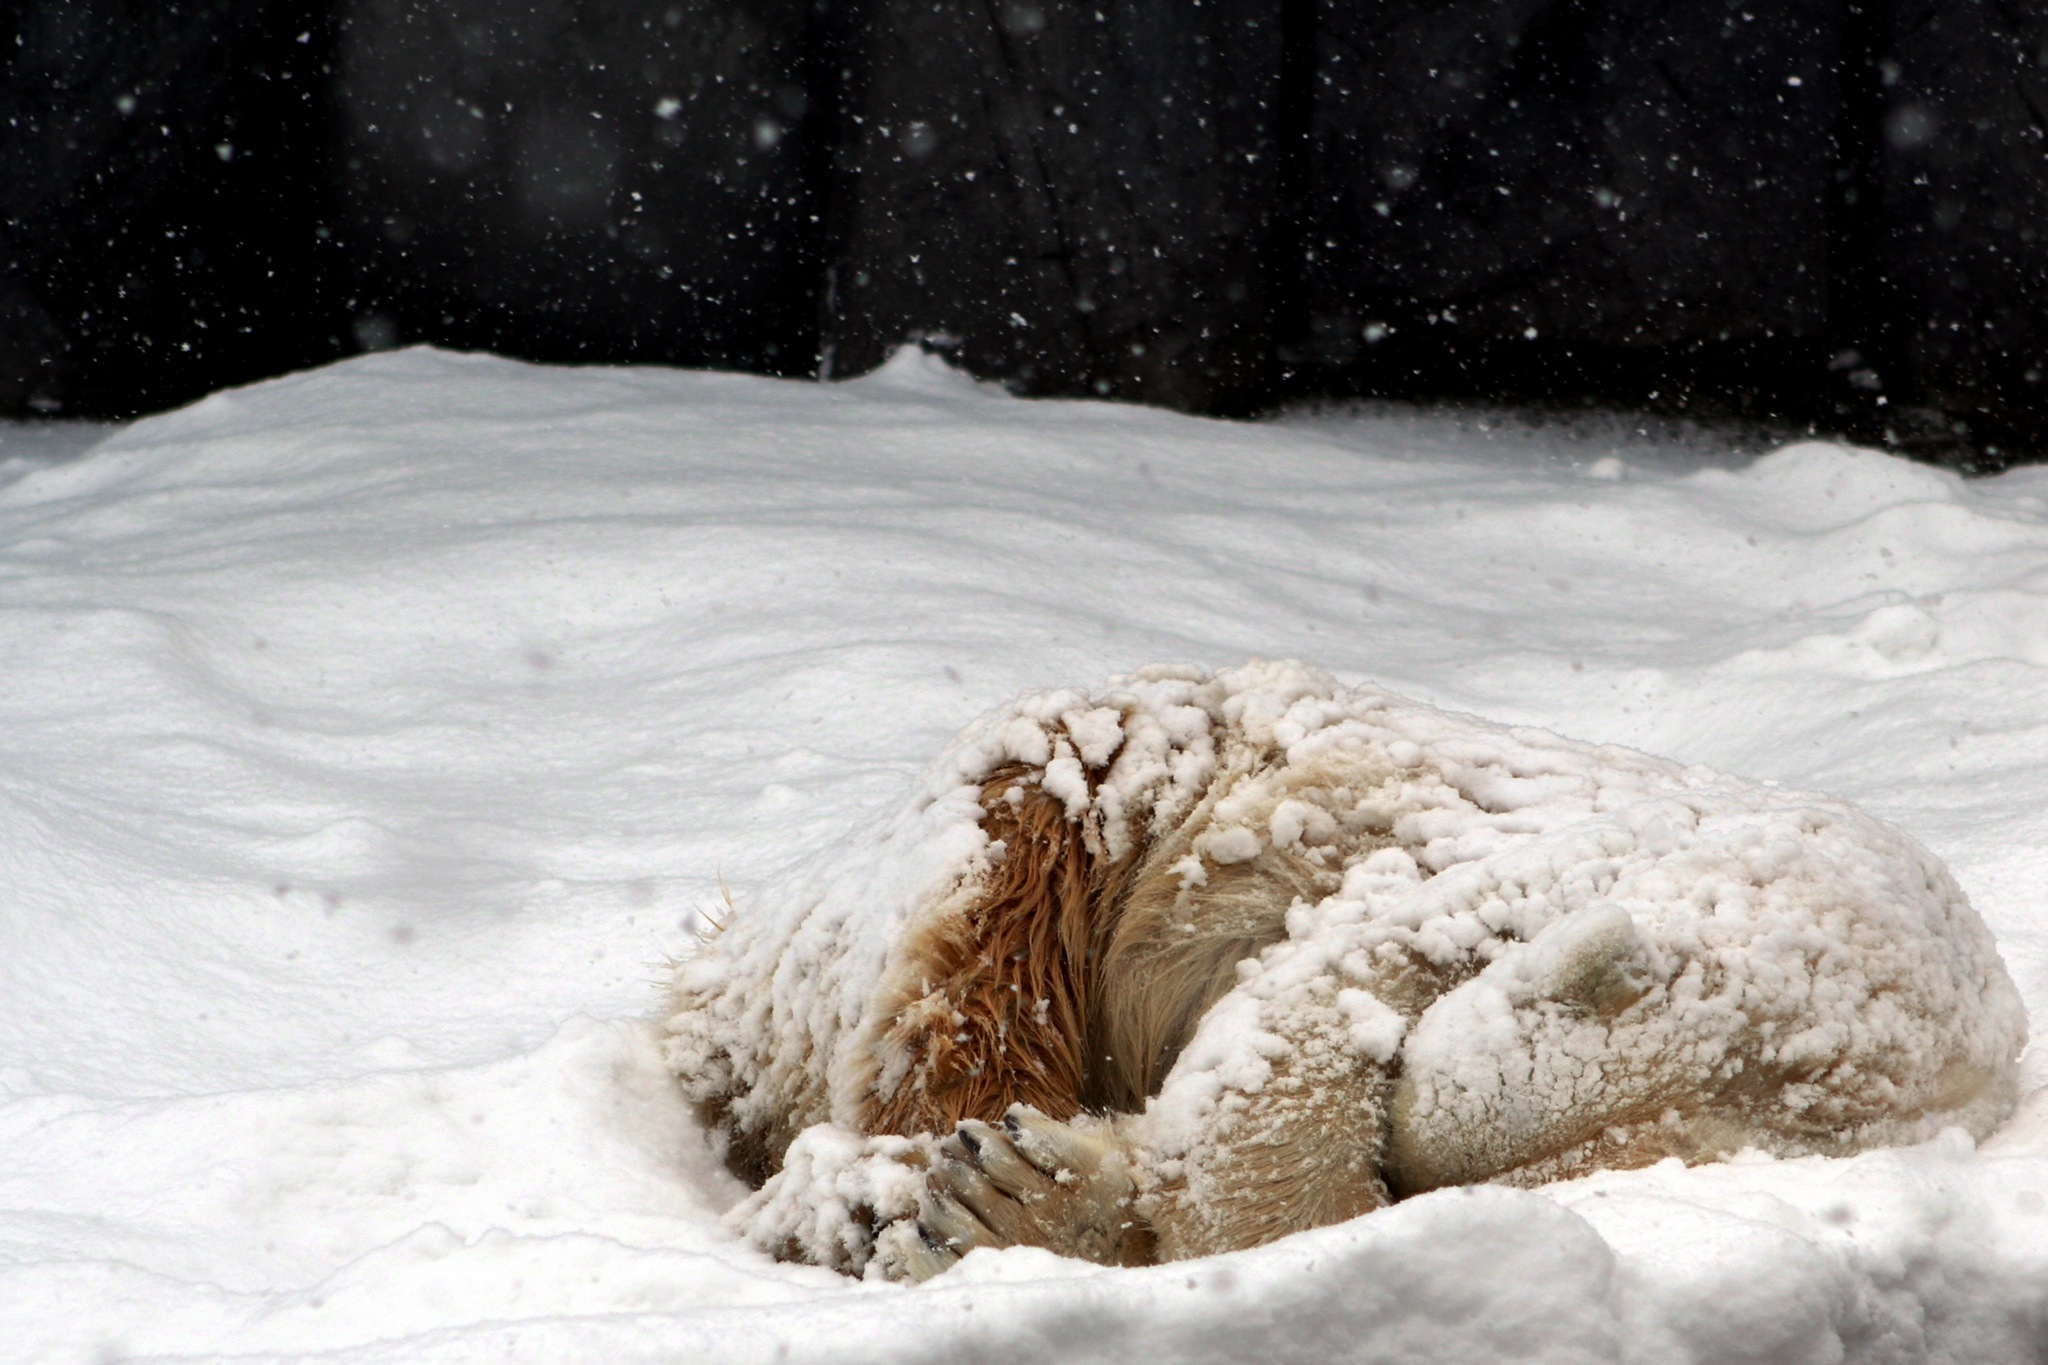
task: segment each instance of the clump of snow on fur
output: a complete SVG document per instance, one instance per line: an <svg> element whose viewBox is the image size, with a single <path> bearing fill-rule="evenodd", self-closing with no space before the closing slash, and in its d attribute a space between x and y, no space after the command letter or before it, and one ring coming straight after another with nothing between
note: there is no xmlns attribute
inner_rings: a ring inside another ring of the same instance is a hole
<svg viewBox="0 0 2048 1365"><path fill-rule="evenodd" d="M869 1077L855 1056L860 1030L892 947L912 914L931 908L946 891L968 885L988 864L992 846L983 831L976 784L953 777L933 781L919 800L879 825L869 825L820 851L810 871L742 909L676 976L676 1011L668 1024L667 1058L692 1099L704 1104L734 1096L734 1116L747 1127L759 1116L795 1114L804 1122L853 1121L860 1084Z"/></svg>
<svg viewBox="0 0 2048 1365"><path fill-rule="evenodd" d="M868 1269L877 1251L876 1230L914 1215L923 1181L923 1146L914 1139L894 1136L868 1137L833 1124L816 1124L799 1134L786 1151L782 1170L760 1190L726 1214L725 1225L768 1254L789 1258L794 1251L804 1260L858 1275Z"/></svg>
<svg viewBox="0 0 2048 1365"><path fill-rule="evenodd" d="M1342 989L1337 992L1336 1001L1348 1024L1348 1040L1358 1054L1381 1066L1391 1063L1399 1049L1407 1028L1407 1021L1397 1012L1369 992L1355 989Z"/></svg>

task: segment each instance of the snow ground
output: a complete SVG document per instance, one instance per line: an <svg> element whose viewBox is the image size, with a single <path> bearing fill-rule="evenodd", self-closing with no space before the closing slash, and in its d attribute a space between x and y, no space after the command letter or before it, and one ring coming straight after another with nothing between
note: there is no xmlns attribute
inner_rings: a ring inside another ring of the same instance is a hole
<svg viewBox="0 0 2048 1365"><path fill-rule="evenodd" d="M898 796L959 726L1020 688L1090 682L1149 661L1300 656L1436 703L1843 794L1898 822L1947 859L1993 929L2037 1021L2048 1003L2048 468L1972 483L1871 452L1804 444L1749 462L1718 446L1440 417L1353 415L1229 425L1110 405L1018 401L911 353L872 378L836 386L661 371L554 370L414 349L267 383L119 430L82 455L0 430L0 1359L442 1361L1266 1360L2039 1361L2048 1351L2048 1060L2034 1048L2022 1112L1979 1151L1961 1139L1859 1157L1615 1173L1545 1191L1451 1190L1247 1254L1131 1272L1073 1265L1032 1250L979 1255L924 1289L871 1286L760 1259L716 1222L738 1196L669 1090L650 1032L667 959L688 952L692 926Z"/></svg>
<svg viewBox="0 0 2048 1365"><path fill-rule="evenodd" d="M73 420L38 422L0 420L0 488L36 470L73 458L97 444L116 428L107 424Z"/></svg>

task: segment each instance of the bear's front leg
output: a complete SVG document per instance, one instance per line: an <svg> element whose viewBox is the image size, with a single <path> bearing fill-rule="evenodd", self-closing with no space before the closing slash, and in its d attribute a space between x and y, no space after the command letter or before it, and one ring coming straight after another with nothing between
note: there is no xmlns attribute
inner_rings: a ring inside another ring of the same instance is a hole
<svg viewBox="0 0 2048 1365"><path fill-rule="evenodd" d="M1030 1106L1013 1104L998 1125L969 1119L937 1146L927 1173L915 1225L884 1240L891 1268L920 1281L943 1272L973 1248L1027 1245L1107 1265L1147 1264L1152 1260L1150 1231L1132 1210L1137 1184L1129 1152L1107 1120L1085 1118L1062 1124Z"/></svg>

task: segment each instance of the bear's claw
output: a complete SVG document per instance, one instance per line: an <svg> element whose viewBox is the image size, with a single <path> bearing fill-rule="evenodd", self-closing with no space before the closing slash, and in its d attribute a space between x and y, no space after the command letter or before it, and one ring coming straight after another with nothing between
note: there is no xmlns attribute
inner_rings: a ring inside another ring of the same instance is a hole
<svg viewBox="0 0 2048 1365"><path fill-rule="evenodd" d="M1015 1105L1005 1114L1000 1127L969 1119L938 1144L919 1201L916 1240L902 1255L902 1269L919 1281L943 1272L973 1248L1030 1245L1107 1264L1122 1264L1134 1220L1129 1210L1136 1186L1122 1147L1105 1127L1061 1123L1028 1106Z"/></svg>

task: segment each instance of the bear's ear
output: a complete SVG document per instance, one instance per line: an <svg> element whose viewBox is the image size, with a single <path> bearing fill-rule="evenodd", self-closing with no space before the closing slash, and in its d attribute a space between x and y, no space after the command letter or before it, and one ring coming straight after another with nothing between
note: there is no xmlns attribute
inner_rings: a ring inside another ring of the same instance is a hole
<svg viewBox="0 0 2048 1365"><path fill-rule="evenodd" d="M1646 995L1656 981L1648 954L1631 916L1620 906L1605 902L1565 914L1544 928L1520 952L1517 974L1528 993L1528 1001L1551 1000L1606 1018L1614 1018Z"/></svg>
<svg viewBox="0 0 2048 1365"><path fill-rule="evenodd" d="M982 789L983 827L1002 855L958 902L921 919L899 943L880 1010L884 1021L874 1086L860 1119L868 1133L948 1133L963 1119L997 1120L1016 1102L1065 1118L1079 1111L1082 1090L1091 926L1094 909L1090 856L1081 826L1068 815L1066 804L1042 788L1036 770L1010 770L990 780Z"/></svg>

